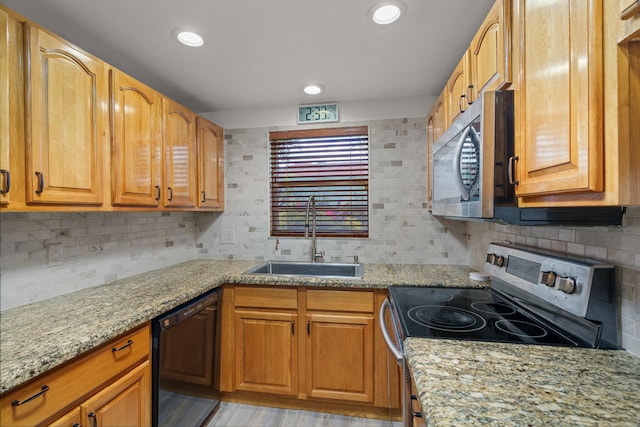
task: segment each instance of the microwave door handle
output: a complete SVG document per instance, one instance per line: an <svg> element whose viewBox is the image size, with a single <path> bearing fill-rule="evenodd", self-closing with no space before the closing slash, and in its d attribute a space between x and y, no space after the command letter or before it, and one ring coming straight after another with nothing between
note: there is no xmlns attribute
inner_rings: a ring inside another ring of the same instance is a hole
<svg viewBox="0 0 640 427"><path fill-rule="evenodd" d="M453 164L454 170L455 182L459 192L462 200L468 201L470 197L470 192L465 187L462 179L461 172L461 167L462 153L465 142L471 131L475 132L471 126L467 126L463 132L459 140L456 148L456 152L453 160L454 166Z"/></svg>

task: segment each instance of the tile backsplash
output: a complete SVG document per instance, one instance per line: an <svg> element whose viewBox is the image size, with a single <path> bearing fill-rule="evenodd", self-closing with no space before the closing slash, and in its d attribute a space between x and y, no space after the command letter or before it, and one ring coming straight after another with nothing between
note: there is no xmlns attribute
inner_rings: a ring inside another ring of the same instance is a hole
<svg viewBox="0 0 640 427"><path fill-rule="evenodd" d="M226 205L224 213L155 213L151 212L25 213L2 212L0 216L0 309L4 310L195 258L264 260L269 259L307 260L310 255L310 240L269 237L269 194L268 131L287 130L292 127L264 128L225 130L225 179ZM370 235L368 239L318 239L318 249L325 252L325 260L351 262L356 254L363 263L467 264L481 270L486 246L491 241L508 241L567 254L591 258L616 265L621 303L623 347L640 358L640 207L628 208L623 227L596 227L592 228L507 226L491 223L441 220L430 215L426 208L426 151L424 118L353 122L347 125L368 125L370 130ZM62 245L62 265L48 265L48 253L52 245Z"/></svg>
<svg viewBox="0 0 640 427"><path fill-rule="evenodd" d="M452 221L441 221L431 216L425 208L426 198L426 135L424 118L382 120L348 123L353 126L368 125L370 134L369 177L370 230L368 239L318 239L318 250L325 251L325 261L352 262L355 255L364 263L388 263L451 264L466 263L464 230L466 224ZM198 239L203 254L215 258L309 260L311 241L298 238L269 238L269 131L292 129L284 127L225 130L225 180L226 204L223 216L201 216L198 223L200 231Z"/></svg>
<svg viewBox="0 0 640 427"><path fill-rule="evenodd" d="M628 207L622 227L527 227L480 222L467 222L467 252L469 256L468 264L478 269L482 269L485 250L490 241L507 241L535 248L539 248L577 257L592 259L616 266L617 290L620 299L622 346L630 352L640 357L640 207Z"/></svg>
<svg viewBox="0 0 640 427"><path fill-rule="evenodd" d="M7 309L93 286L194 258L196 254L195 245L196 219L194 213L118 213L114 212L52 213L21 213L3 212L0 218L0 309ZM49 266L48 253L51 245L62 245L62 265Z"/></svg>

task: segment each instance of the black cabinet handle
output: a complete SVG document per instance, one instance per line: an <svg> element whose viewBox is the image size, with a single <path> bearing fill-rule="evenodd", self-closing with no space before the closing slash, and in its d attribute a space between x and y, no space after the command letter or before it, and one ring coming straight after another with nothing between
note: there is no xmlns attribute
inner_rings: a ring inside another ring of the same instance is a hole
<svg viewBox="0 0 640 427"><path fill-rule="evenodd" d="M81 427L81 424L76 422L76 423L73 424L72 427Z"/></svg>
<svg viewBox="0 0 640 427"><path fill-rule="evenodd" d="M309 337L310 335L310 321L307 321L307 331Z"/></svg>
<svg viewBox="0 0 640 427"><path fill-rule="evenodd" d="M463 108L463 101L466 97L466 95L465 94L461 94L459 100L459 107L460 113L462 113L466 110L464 109Z"/></svg>
<svg viewBox="0 0 640 427"><path fill-rule="evenodd" d="M475 100L473 97L473 93L472 91L475 85L471 84L467 87L466 95L467 101L470 106Z"/></svg>
<svg viewBox="0 0 640 427"><path fill-rule="evenodd" d="M87 415L88 417L93 419L93 427L97 427L98 426L97 421L97 415L93 412L92 412Z"/></svg>
<svg viewBox="0 0 640 427"><path fill-rule="evenodd" d="M519 160L519 156L512 156L509 158L508 165L508 175L509 183L513 185L518 185L519 181L515 179L515 171L514 164Z"/></svg>
<svg viewBox="0 0 640 427"><path fill-rule="evenodd" d="M173 195L172 187L168 187L168 201L172 201Z"/></svg>
<svg viewBox="0 0 640 427"><path fill-rule="evenodd" d="M36 194L40 194L43 192L44 188L44 175L42 172L38 172L36 171L35 173L38 178L38 186L36 190Z"/></svg>
<svg viewBox="0 0 640 427"><path fill-rule="evenodd" d="M11 405L15 407L15 406L19 406L27 403L33 400L47 392L50 388L48 385L43 385L40 391L39 391L33 395L25 399L20 401L16 400L12 401Z"/></svg>
<svg viewBox="0 0 640 427"><path fill-rule="evenodd" d="M295 335L295 323L293 320L291 323L291 329L292 335Z"/></svg>
<svg viewBox="0 0 640 427"><path fill-rule="evenodd" d="M127 343L120 347L119 348L113 347L112 350L113 353L123 350L129 347L133 344L133 342L132 340L128 340Z"/></svg>
<svg viewBox="0 0 640 427"><path fill-rule="evenodd" d="M201 202L204 203L206 200L206 196L205 191L203 191L201 192L202 196Z"/></svg>
<svg viewBox="0 0 640 427"><path fill-rule="evenodd" d="M0 190L0 194L5 194L9 193L10 189L10 174L9 170L4 169L0 169L0 173L2 174L4 178L4 182L2 190Z"/></svg>
<svg viewBox="0 0 640 427"><path fill-rule="evenodd" d="M161 192L160 194L161 189L160 191L160 186L158 185L155 186L156 190L156 195L155 199L158 201L160 200Z"/></svg>

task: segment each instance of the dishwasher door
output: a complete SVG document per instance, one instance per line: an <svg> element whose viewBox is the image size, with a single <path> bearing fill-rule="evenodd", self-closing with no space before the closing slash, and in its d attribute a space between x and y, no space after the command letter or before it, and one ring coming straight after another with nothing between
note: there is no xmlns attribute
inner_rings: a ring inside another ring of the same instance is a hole
<svg viewBox="0 0 640 427"><path fill-rule="evenodd" d="M183 426L188 427L200 427L210 418L220 401L218 370L219 338L219 311L220 291L217 289L200 296L154 319L152 323L152 363L153 367L152 386L152 422L155 427Z"/></svg>

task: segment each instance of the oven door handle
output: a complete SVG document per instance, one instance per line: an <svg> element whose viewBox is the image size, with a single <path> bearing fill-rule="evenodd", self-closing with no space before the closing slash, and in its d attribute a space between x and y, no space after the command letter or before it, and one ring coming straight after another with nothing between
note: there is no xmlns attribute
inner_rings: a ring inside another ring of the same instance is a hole
<svg viewBox="0 0 640 427"><path fill-rule="evenodd" d="M402 365L403 361L403 354L402 349L398 347L394 344L393 340L389 334L385 319L385 311L389 310L390 316L394 316L391 310L389 299L385 299L382 304L380 308L379 315L379 320L381 327L381 331L385 342L387 346L395 358L398 365ZM401 341L398 335L398 331L396 329L396 336L398 344L401 345Z"/></svg>

